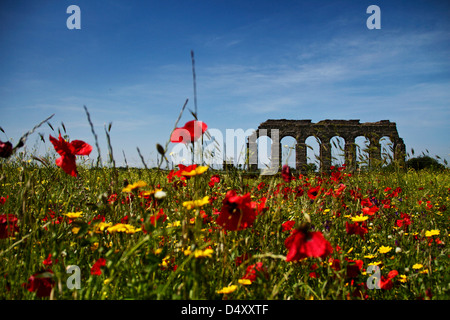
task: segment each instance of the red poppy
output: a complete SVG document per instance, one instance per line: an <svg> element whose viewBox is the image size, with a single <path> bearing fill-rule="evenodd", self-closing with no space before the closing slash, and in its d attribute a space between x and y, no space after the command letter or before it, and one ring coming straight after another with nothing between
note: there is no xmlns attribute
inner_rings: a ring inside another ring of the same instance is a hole
<svg viewBox="0 0 450 320"><path fill-rule="evenodd" d="M251 207L255 206L252 203L250 193L248 193L243 196L238 196L235 190L229 190L224 198L222 207L219 215L216 220L217 224L223 227L224 229L232 231L237 230L241 230L251 226L256 218L256 211Z"/></svg>
<svg viewBox="0 0 450 320"><path fill-rule="evenodd" d="M402 188L401 187L397 187L392 193L386 195L386 197L396 197L402 192ZM384 191L386 192L392 190L391 188L386 188Z"/></svg>
<svg viewBox="0 0 450 320"><path fill-rule="evenodd" d="M63 217L61 216L57 217L54 211L50 209L49 210L49 211L43 219L42 217L42 222L45 222L50 221L52 225L56 224L60 224L63 220ZM45 226L44 229L47 230L49 229Z"/></svg>
<svg viewBox="0 0 450 320"><path fill-rule="evenodd" d="M341 268L341 263L339 259L335 259L330 257L328 260L328 262L330 266L333 270L339 271Z"/></svg>
<svg viewBox="0 0 450 320"><path fill-rule="evenodd" d="M363 265L363 261L361 260L352 261L350 260L348 265L347 266L347 277L350 278L356 278L360 273L360 271Z"/></svg>
<svg viewBox="0 0 450 320"><path fill-rule="evenodd" d="M187 122L184 126L179 128L175 128L171 135L171 143L190 143L195 141L199 139L207 129L207 124L201 121L194 120Z"/></svg>
<svg viewBox="0 0 450 320"><path fill-rule="evenodd" d="M364 214L369 215L373 215L380 210L379 209L379 208L375 206L371 207L363 207L362 211L363 211Z"/></svg>
<svg viewBox="0 0 450 320"><path fill-rule="evenodd" d="M91 224L91 222L105 222L106 219L105 216L104 216L100 214L98 214L98 215L94 217L91 221L88 222L88 224Z"/></svg>
<svg viewBox="0 0 450 320"><path fill-rule="evenodd" d="M371 199L365 198L363 199L361 199L361 206L364 207L370 207L374 204L369 200Z"/></svg>
<svg viewBox="0 0 450 320"><path fill-rule="evenodd" d="M346 187L344 184L340 184L338 189L336 190L334 190L334 195L332 196L336 197L334 196L338 196L342 195L343 191L347 188Z"/></svg>
<svg viewBox="0 0 450 320"><path fill-rule="evenodd" d="M266 185L264 182L260 182L257 187L258 191L260 191L267 186Z"/></svg>
<svg viewBox="0 0 450 320"><path fill-rule="evenodd" d="M251 281L251 282L255 281L258 277L263 277L267 279L268 279L268 273L266 269L263 265L261 261L256 263L257 264L249 265L246 270L246 273L242 279L247 279Z"/></svg>
<svg viewBox="0 0 450 320"><path fill-rule="evenodd" d="M242 254L242 255L235 258L235 265L237 266L241 265L244 261L250 259L251 257L251 255L247 253L246 253Z"/></svg>
<svg viewBox="0 0 450 320"><path fill-rule="evenodd" d="M319 257L323 259L327 256L332 253L333 250L330 244L324 237L322 233L318 231L314 232L307 231L304 227L298 228L300 229L295 229L289 237L285 241L285 246L289 251L286 258L286 261L297 261L307 257Z"/></svg>
<svg viewBox="0 0 450 320"><path fill-rule="evenodd" d="M359 235L363 240L364 238L364 234L368 233L368 229L365 223L363 222L362 221L361 225L357 222L356 222L353 224L348 223L348 220L346 223L346 230L349 235L355 234Z"/></svg>
<svg viewBox="0 0 450 320"><path fill-rule="evenodd" d="M61 157L56 160L56 165L60 167L68 174L75 177L77 176L76 163L76 155L89 155L92 150L92 146L80 140L75 140L69 143L62 138L61 134L59 134L59 139L57 140L50 135L49 137L56 151Z"/></svg>
<svg viewBox="0 0 450 320"><path fill-rule="evenodd" d="M266 211L268 208L265 207L265 203L266 203L267 199L266 197L262 197L259 201L260 202L251 202L251 206L255 211L256 209L256 215L258 215Z"/></svg>
<svg viewBox="0 0 450 320"><path fill-rule="evenodd" d="M4 142L0 141L0 157L5 158L7 158L12 155L13 149L13 147L10 141Z"/></svg>
<svg viewBox="0 0 450 320"><path fill-rule="evenodd" d="M409 215L404 213L401 213L401 219L396 220L396 223L397 227L402 227L406 229L411 223L411 220Z"/></svg>
<svg viewBox="0 0 450 320"><path fill-rule="evenodd" d="M312 269L313 271L309 273L309 277L312 278L319 278L319 276L314 270L315 270L319 268L317 264L315 262L310 268L311 271Z"/></svg>
<svg viewBox="0 0 450 320"><path fill-rule="evenodd" d="M282 231L290 231L293 227L295 225L295 221L294 220L290 220L285 222L282 224Z"/></svg>
<svg viewBox="0 0 450 320"><path fill-rule="evenodd" d="M320 191L320 186L315 186L317 187L310 188L307 193L308 197L312 200L315 200L318 195Z"/></svg>
<svg viewBox="0 0 450 320"><path fill-rule="evenodd" d="M383 203L383 208L387 209L391 208L391 200L389 199L384 199L382 200L381 201L382 205Z"/></svg>
<svg viewBox="0 0 450 320"><path fill-rule="evenodd" d="M172 170L169 173L167 177L168 181L168 182L172 182L174 177L179 177L181 181L182 180L185 180L190 178L190 176L188 176L186 177L183 173L188 173L196 169L198 165L197 164L193 164L188 166L181 164L176 165L178 166L179 170L176 171Z"/></svg>
<svg viewBox="0 0 450 320"><path fill-rule="evenodd" d="M220 182L220 176L218 175L212 175L210 179L210 182L208 184L211 188L214 187L215 184Z"/></svg>
<svg viewBox="0 0 450 320"><path fill-rule="evenodd" d="M283 165L281 174L284 181L289 183L290 182L295 179L292 175L291 170L290 172L290 167L287 165Z"/></svg>
<svg viewBox="0 0 450 320"><path fill-rule="evenodd" d="M51 270L45 270L34 274L29 278L27 284L24 285L29 292L36 292L37 297L46 297L50 296L52 288L55 284L54 280L52 279L54 274Z"/></svg>
<svg viewBox="0 0 450 320"><path fill-rule="evenodd" d="M6 198L4 197L0 197L0 205L1 205L5 204L9 197L10 196L6 196ZM445 211L443 210L442 210L440 211Z"/></svg>
<svg viewBox="0 0 450 320"><path fill-rule="evenodd" d="M47 266L50 266L57 263L58 261L58 259L53 259L52 261L52 254L50 253L47 258L43 261L43 264Z"/></svg>
<svg viewBox="0 0 450 320"><path fill-rule="evenodd" d="M301 186L297 186L295 190L294 189L295 193L295 198L301 197L304 193L304 191Z"/></svg>
<svg viewBox="0 0 450 320"><path fill-rule="evenodd" d="M91 275L100 275L102 274L101 267L104 267L106 264L106 260L103 258L99 258L94 264L91 269Z"/></svg>
<svg viewBox="0 0 450 320"><path fill-rule="evenodd" d="M398 271L397 270L393 270L391 271L390 271L387 277L381 276L380 284L380 288L385 290L389 290L392 289L393 285L392 281L391 280L398 275Z"/></svg>
<svg viewBox="0 0 450 320"><path fill-rule="evenodd" d="M164 213L163 209L161 208L157 214L156 216L151 216L150 219L151 224L156 226L156 222L159 221L163 222L166 221L167 217Z"/></svg>
<svg viewBox="0 0 450 320"><path fill-rule="evenodd" d="M0 215L0 239L4 239L13 236L15 232L19 232L19 228L17 224L18 220L17 216L13 214L4 214Z"/></svg>

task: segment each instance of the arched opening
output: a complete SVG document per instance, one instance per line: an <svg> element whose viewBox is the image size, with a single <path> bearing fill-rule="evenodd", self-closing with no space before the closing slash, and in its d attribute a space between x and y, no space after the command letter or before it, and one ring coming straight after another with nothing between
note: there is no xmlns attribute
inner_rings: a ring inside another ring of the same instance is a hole
<svg viewBox="0 0 450 320"><path fill-rule="evenodd" d="M314 136L309 136L305 141L305 142L307 149L307 170L310 171L318 171L320 168L320 143L321 143L320 139Z"/></svg>
<svg viewBox="0 0 450 320"><path fill-rule="evenodd" d="M334 166L342 166L345 162L345 139L339 136L335 136L330 139L331 146L331 164Z"/></svg>
<svg viewBox="0 0 450 320"><path fill-rule="evenodd" d="M379 141L381 149L381 162L382 166L386 166L390 164L391 164L394 159L394 148L393 143L390 138L391 137L386 136L382 136Z"/></svg>
<svg viewBox="0 0 450 320"><path fill-rule="evenodd" d="M295 138L291 136L286 136L281 139L280 143L281 153L281 165L285 165L286 164L290 166L288 167L295 168L296 168L296 146L297 142Z"/></svg>
<svg viewBox="0 0 450 320"><path fill-rule="evenodd" d="M265 135L266 136L261 136L256 139L258 154L258 169L267 169L271 167L272 155L271 156L272 139L269 137Z"/></svg>
<svg viewBox="0 0 450 320"><path fill-rule="evenodd" d="M369 143L370 145L369 139L368 139L364 136L359 136L355 138L356 154L356 167L361 169L363 168L367 168L369 165Z"/></svg>

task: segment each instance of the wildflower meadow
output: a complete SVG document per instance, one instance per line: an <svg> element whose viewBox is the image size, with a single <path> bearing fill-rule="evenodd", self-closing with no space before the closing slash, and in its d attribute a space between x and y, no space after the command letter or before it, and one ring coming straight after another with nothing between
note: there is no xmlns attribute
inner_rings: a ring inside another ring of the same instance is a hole
<svg viewBox="0 0 450 320"><path fill-rule="evenodd" d="M0 298L6 300L120 300L125 299L184 300L447 300L450 296L449 256L448 243L450 176L447 168L439 170L410 170L394 163L389 169L379 167L361 171L350 170L345 164L317 172L301 173L284 164L276 175L262 176L245 168L214 169L204 163L148 168L116 167L111 147L108 165L88 158L98 143L94 133L92 141L81 141L69 134L70 128L56 128L46 121L55 134L40 137L50 151L45 157L21 151L26 139L14 147L10 142L0 142ZM186 130L193 144L207 132L207 125L195 119L172 131L172 142L181 143L177 130ZM161 163L166 162L167 148L157 145Z"/></svg>

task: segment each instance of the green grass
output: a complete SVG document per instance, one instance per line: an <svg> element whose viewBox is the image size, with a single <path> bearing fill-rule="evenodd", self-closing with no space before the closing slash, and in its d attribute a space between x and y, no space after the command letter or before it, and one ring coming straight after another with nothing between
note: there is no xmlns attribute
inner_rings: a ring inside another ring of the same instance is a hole
<svg viewBox="0 0 450 320"><path fill-rule="evenodd" d="M448 226L449 218L450 176L448 170L396 172L370 171L353 175L344 170L336 181L328 174L323 176L311 174L287 183L279 176L249 177L242 171L229 172L209 170L182 183L177 176L171 183L167 180L168 171L153 169L78 168L79 178L71 177L54 165L43 166L37 161L2 160L0 178L0 197L8 197L0 207L0 215L9 213L18 216L18 232L0 240L0 298L13 300L30 299L312 299L334 300L339 299L449 299L450 279L449 275ZM292 220L299 226L309 219L313 231L320 231L333 247L332 254L323 259L311 257L297 262L285 262L287 251L285 241L292 231L283 231L282 223ZM259 202L263 197L267 198L264 212L258 215L252 227L237 231L225 231L215 223L227 190L234 190L241 195L250 192L253 201ZM379 210L367 220L368 232L364 237L346 232L346 222L361 214L362 199L371 198ZM369 289L365 286L370 275L365 272L370 263L378 263L385 278L392 269L398 271L390 289ZM53 272L44 274L52 284L50 296L41 298L25 287L31 275L48 268ZM129 183L145 181L148 186L138 189L149 191L160 189L167 193L163 200L140 198L135 190L132 201L127 201L128 193L122 192L125 178ZM127 224L144 229L133 234L103 231L96 233L95 228L99 215L114 226L128 216ZM245 276L247 267L261 261L264 269L251 284L243 284L238 281ZM80 289L69 289L66 283L72 274L65 271L70 264L80 268ZM183 202L202 198L209 195L211 203L194 210L187 210ZM362 260L362 268L355 277L349 279L347 269L356 260ZM168 219L153 226L149 221L161 208ZM100 257L106 259L100 275L91 274L91 268ZM307 190L320 184L324 191L313 200L308 197ZM402 214L409 214L411 224L406 227L396 225ZM212 248L211 255L195 258L194 251ZM211 187L207 184L214 173L220 175L220 182ZM340 184L346 185L344 191L338 196L326 192L338 188ZM83 212L79 218L71 220L63 215L70 212ZM50 255L59 261L47 266L42 263ZM236 284L236 290L227 294L217 291ZM236 258L249 254L249 259L237 265ZM387 253L378 252L381 246L393 248ZM427 236L426 231L439 230L439 235ZM108 201L113 194L118 195L115 202ZM401 188L401 192L391 195L396 188Z"/></svg>

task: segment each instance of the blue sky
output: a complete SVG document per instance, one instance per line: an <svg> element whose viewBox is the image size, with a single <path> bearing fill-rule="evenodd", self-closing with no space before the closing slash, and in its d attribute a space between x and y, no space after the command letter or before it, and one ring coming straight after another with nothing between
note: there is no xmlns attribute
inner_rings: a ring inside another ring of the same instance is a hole
<svg viewBox="0 0 450 320"><path fill-rule="evenodd" d="M4 0L0 12L0 125L8 135L0 134L0 140L17 140L25 132L50 115L56 114L50 122L56 130L63 121L70 139L82 139L94 146L94 140L83 106L88 108L98 136L104 160L108 149L104 126L112 122L111 137L115 161L122 166L124 152L129 165L140 165L137 146L150 166L156 161L156 142L165 145L183 104L189 98L187 109L195 110L190 51L195 53L199 119L218 130L255 128L267 119L310 119L314 122L326 119L359 119L363 122L390 120L395 122L409 153L412 147L417 155L426 150L450 161L449 127L450 117L450 4L445 1L355 1L249 1L245 0L111 1L98 0L40 1ZM48 139L51 130L46 124L27 140L27 151L53 152ZM74 4L81 8L81 29L70 30L66 27L67 7ZM377 4L381 10L381 30L368 30L366 8ZM187 110L180 121L180 126L193 118ZM38 133L44 133L46 143L40 142ZM96 158L96 147L90 158Z"/></svg>

